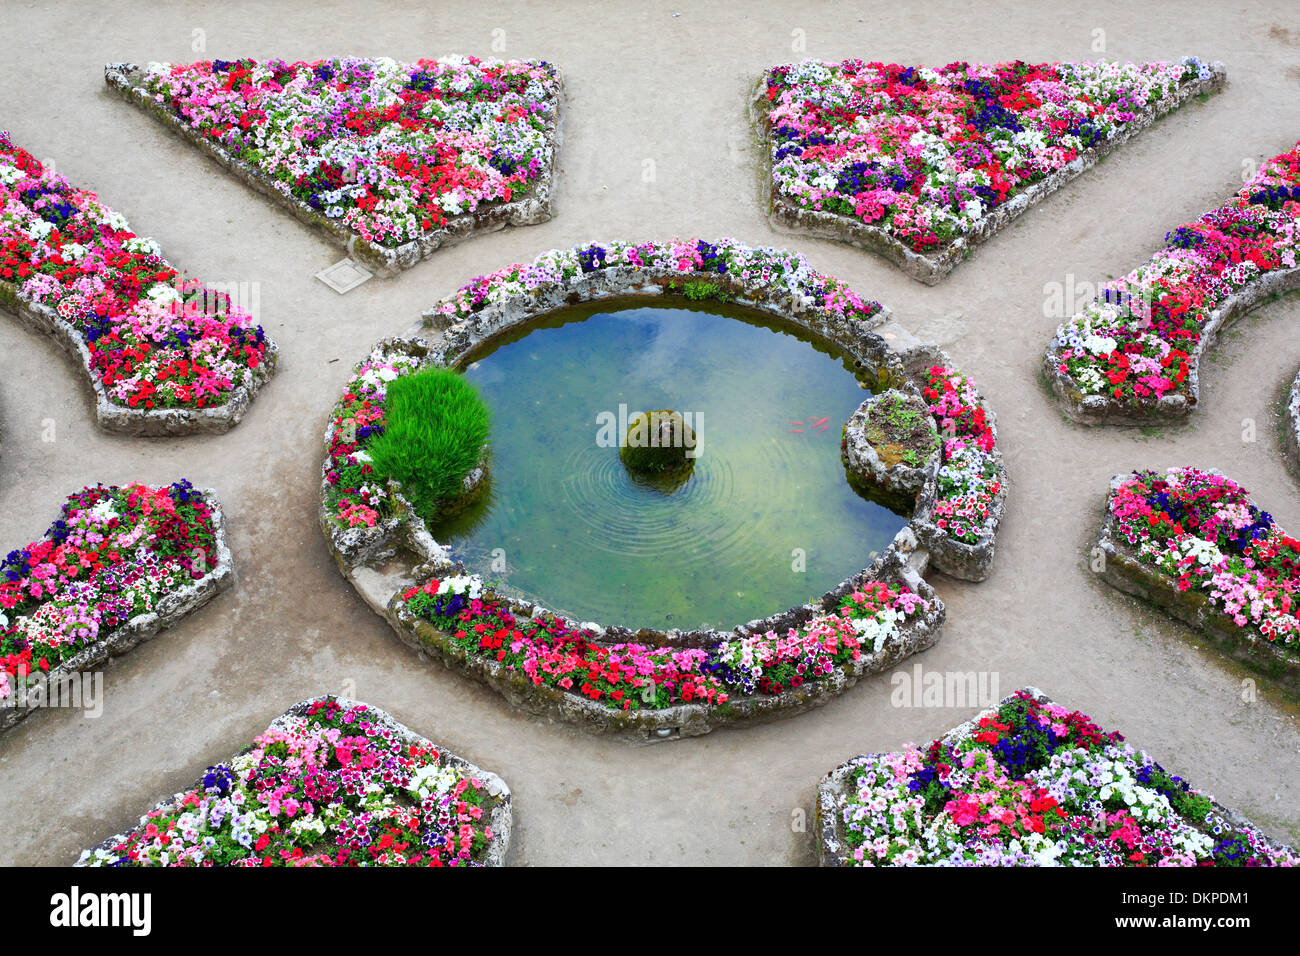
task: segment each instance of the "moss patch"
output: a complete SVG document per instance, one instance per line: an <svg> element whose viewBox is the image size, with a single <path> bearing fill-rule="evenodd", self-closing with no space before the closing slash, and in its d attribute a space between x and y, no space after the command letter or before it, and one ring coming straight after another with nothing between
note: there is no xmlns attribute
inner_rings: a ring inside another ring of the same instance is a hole
<svg viewBox="0 0 1300 956"><path fill-rule="evenodd" d="M697 442L695 433L679 413L671 410L652 410L634 416L631 420L620 451L620 457L628 471L642 475L674 475L689 471L694 465L693 453Z"/></svg>
<svg viewBox="0 0 1300 956"><path fill-rule="evenodd" d="M926 406L922 401L897 393L887 393L868 410L864 434L886 466L892 467L901 463L913 467L922 467L939 448L939 436Z"/></svg>

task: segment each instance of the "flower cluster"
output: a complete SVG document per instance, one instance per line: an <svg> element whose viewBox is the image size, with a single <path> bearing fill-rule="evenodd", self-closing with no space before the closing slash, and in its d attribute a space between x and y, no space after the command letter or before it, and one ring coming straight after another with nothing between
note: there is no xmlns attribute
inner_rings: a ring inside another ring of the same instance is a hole
<svg viewBox="0 0 1300 956"><path fill-rule="evenodd" d="M1203 327L1211 315L1242 289L1273 271L1295 268L1300 235L1300 144L1266 163L1227 204L1167 233L1165 247L1129 274L1105 286L1097 298L1059 329L1049 348L1049 360L1079 393L1100 395L1124 403L1151 402L1186 391L1190 368L1196 361Z"/></svg>
<svg viewBox="0 0 1300 956"><path fill-rule="evenodd" d="M783 637L772 631L723 641L713 649L703 668L742 694L776 694L825 677L846 665L882 651L888 641L896 638L908 619L929 606L916 594L903 588L895 591L881 581L866 583L845 597L836 612L816 618L801 628L790 628Z"/></svg>
<svg viewBox="0 0 1300 956"><path fill-rule="evenodd" d="M186 479L167 487L155 488L138 484L122 487L97 485L71 495L42 539L9 553L0 563L0 704L17 696L34 671L47 672L139 616L153 612L161 599L207 574L216 565L215 532L209 503Z"/></svg>
<svg viewBox="0 0 1300 956"><path fill-rule="evenodd" d="M529 296L564 284L583 275L606 268L665 269L683 273L699 273L766 288L790 300L792 311L817 310L847 320L868 320L882 310L878 302L862 299L843 282L815 271L803 255L767 247L750 247L725 236L715 243L700 239L674 239L663 242L630 243L617 241L602 246L593 243L564 250L549 250L530 263L515 263L490 274L476 277L435 308L436 313L462 320L490 305L519 296Z"/></svg>
<svg viewBox="0 0 1300 956"><path fill-rule="evenodd" d="M1256 508L1243 488L1223 476L1190 468L1176 468L1163 472L1137 472L1121 483L1108 502L1117 538L1133 548L1139 561L1156 567L1175 581L1179 590L1203 593L1217 610L1231 618L1238 627L1252 630L1293 657L1300 657L1300 543L1283 532L1268 513Z"/></svg>
<svg viewBox="0 0 1300 956"><path fill-rule="evenodd" d="M7 133L0 131L0 294L9 286L23 300L53 309L83 341L89 353L89 369L113 403L132 408L205 408L225 404L234 390L247 382L266 357L269 346L262 329L226 295L181 274L163 259L157 242L132 233L125 218L102 204L95 194L75 187L11 142Z"/></svg>
<svg viewBox="0 0 1300 956"><path fill-rule="evenodd" d="M406 740L373 718L364 704L345 707L333 698L312 701L300 715L281 718L227 765L208 767L200 786L142 818L138 827L113 846L84 852L81 862L94 866L480 866L494 833L489 823L492 800L480 780L445 762L436 749Z"/></svg>
<svg viewBox="0 0 1300 956"><path fill-rule="evenodd" d="M458 216L473 213L483 205L519 201L549 170L553 145L548 132L555 122L560 80L556 68L543 61L499 61L453 56L409 64L386 58L347 58L291 63L281 60L206 61L185 65L149 64L141 83L153 100L232 156L266 175L283 194L302 202L371 243L391 247L415 240Z"/></svg>
<svg viewBox="0 0 1300 956"><path fill-rule="evenodd" d="M435 624L446 640L464 652L495 661L507 671L521 673L536 686L548 686L589 699L614 710L660 709L682 703L723 704L737 695L775 695L825 677L883 649L929 604L904 586L894 589L879 581L868 584L844 598L839 608L781 636L774 633L732 638L706 649L598 643L590 633L554 615L519 619L505 602L483 588L477 576L459 575L411 587L398 597L401 605L417 618Z"/></svg>
<svg viewBox="0 0 1300 956"><path fill-rule="evenodd" d="M995 452L996 434L987 419L987 413L974 386L956 369L933 365L927 371L927 380L923 393L942 439L942 461L938 476L938 492L933 511L933 522L953 540L973 544L992 529L995 518L990 507L1002 490L1001 471Z"/></svg>
<svg viewBox="0 0 1300 956"><path fill-rule="evenodd" d="M852 865L1032 866L1297 866L1300 857L1270 844L1252 827L1228 821L1211 799L1124 742L1120 734L1103 732L1088 717L1021 692L962 731L931 743L927 748L867 756L853 768L848 795L839 810L849 851L843 862Z"/></svg>
<svg viewBox="0 0 1300 956"><path fill-rule="evenodd" d="M381 344L356 367L341 399L336 403L329 428L329 463L325 477L325 512L342 528L372 528L391 513L391 505L385 483L376 475L366 445L384 430L384 405L388 383L419 368L419 360L411 356L386 350Z"/></svg>
<svg viewBox="0 0 1300 956"><path fill-rule="evenodd" d="M812 60L775 67L766 74L763 110L770 137L773 193L800 208L834 214L875 227L917 253L942 246L971 231L984 216L1170 100L1182 85L1211 76L1209 69L1192 57L1177 63L1120 64L1103 62L971 64L956 62L937 69L855 60L829 64Z"/></svg>

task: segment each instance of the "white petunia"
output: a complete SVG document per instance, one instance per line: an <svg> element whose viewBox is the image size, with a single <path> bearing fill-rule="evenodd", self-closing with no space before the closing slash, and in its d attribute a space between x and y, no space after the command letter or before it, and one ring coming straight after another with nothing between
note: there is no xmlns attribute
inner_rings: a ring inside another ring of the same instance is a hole
<svg viewBox="0 0 1300 956"><path fill-rule="evenodd" d="M123 246L127 251L143 255L149 255L161 257L162 252L161 247L154 239L136 236L124 242Z"/></svg>
<svg viewBox="0 0 1300 956"><path fill-rule="evenodd" d="M1088 335L1083 340L1083 347L1094 355L1101 356L1108 355L1116 350L1118 343L1113 337L1094 335Z"/></svg>
<svg viewBox="0 0 1300 956"><path fill-rule="evenodd" d="M147 293L148 298L161 307L174 303L182 301L182 296L174 287L161 283L151 286Z"/></svg>

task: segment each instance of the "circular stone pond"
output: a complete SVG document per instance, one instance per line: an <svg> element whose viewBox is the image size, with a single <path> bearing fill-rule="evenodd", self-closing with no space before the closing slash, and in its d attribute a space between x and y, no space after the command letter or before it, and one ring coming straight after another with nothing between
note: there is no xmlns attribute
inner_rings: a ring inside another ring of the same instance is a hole
<svg viewBox="0 0 1300 956"><path fill-rule="evenodd" d="M325 429L319 518L342 574L409 647L491 687L521 709L636 739L668 740L802 712L937 642L947 610L923 575L931 568L974 582L988 576L1007 485L991 411L945 353L888 324L889 311L814 268L800 254L723 239L576 245L478 277L429 309L406 335L381 339L355 367ZM458 489L429 500L418 472L398 477L389 446L412 452L447 432L424 429L390 384L433 369L454 369L481 390L494 414L486 467L470 467ZM699 455L684 469L676 456L631 454L619 445L640 411L648 413L650 434L696 435ZM913 443L905 407L930 420L923 433L950 432L960 440ZM856 486L898 505L901 515L853 492ZM951 459L965 485L942 484L941 473ZM988 512L977 523L963 516L967 498Z"/></svg>
<svg viewBox="0 0 1300 956"><path fill-rule="evenodd" d="M846 579L887 546L908 519L856 493L847 481L840 451L841 428L874 385L845 353L756 311L715 302L647 306L643 298L580 305L498 337L459 363L492 410L491 481L488 493L466 510L428 529L468 567L503 594L538 602L575 618L637 628L725 628L814 599ZM679 411L696 436L691 468L660 476L629 472L618 453L638 412L662 409Z"/></svg>

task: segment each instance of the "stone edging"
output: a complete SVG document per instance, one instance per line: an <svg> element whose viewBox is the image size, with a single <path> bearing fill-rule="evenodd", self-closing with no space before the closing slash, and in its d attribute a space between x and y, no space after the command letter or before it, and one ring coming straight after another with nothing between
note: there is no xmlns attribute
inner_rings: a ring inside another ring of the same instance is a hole
<svg viewBox="0 0 1300 956"><path fill-rule="evenodd" d="M119 656L150 639L198 609L233 583L232 556L226 541L225 517L215 491L209 488L199 489L205 503L209 506L213 528L216 565L201 578L160 598L155 610L132 618L43 675L34 675L34 685L43 685L42 700L50 699L50 687L106 663L110 658ZM38 705L20 708L0 706L0 733L9 729L43 707Z"/></svg>
<svg viewBox="0 0 1300 956"><path fill-rule="evenodd" d="M488 819L494 835L487 851L486 866L497 867L504 866L509 847L512 825L512 796L509 788L499 775L482 769L411 730L388 713L372 705L364 704L373 723L393 732L406 745L415 744L437 750L442 762L477 778L483 783L484 788L495 800ZM286 727L289 718L303 715L310 704L326 698L312 698L298 703L276 718L262 733ZM113 847L122 843L135 831L131 828L102 841L84 853L74 866L86 866L85 856L99 850L111 852ZM175 806L190 791L182 791L157 803L140 818L142 826L148 814ZM341 697L333 697L346 710L362 703ZM201 775L191 789L203 790ZM234 755L232 760L254 748L250 745Z"/></svg>
<svg viewBox="0 0 1300 956"><path fill-rule="evenodd" d="M943 463L942 442L921 467L893 466L886 480L900 482L907 489L915 489L915 506L910 525L922 547L929 552L930 561L935 569L952 577L974 582L985 580L991 572L995 552L997 531L1005 512L1007 476L1002 455L996 448L996 415L984 405L989 428L995 435L995 449L990 455L1000 474L1000 488L990 505L990 517L978 541L971 543L955 540L934 522L933 512L938 496L938 476ZM845 427L844 460L847 468L863 481L885 485L886 478L873 451L853 423L863 421L870 405L892 392L925 401L922 395L926 368L937 365L954 368L946 353L933 345L920 345L901 353L906 376L900 386L883 391L861 404Z"/></svg>
<svg viewBox="0 0 1300 956"><path fill-rule="evenodd" d="M281 193L272 177L235 157L155 101L140 83L144 71L133 63L109 63L105 65L105 82L110 90L160 121L167 129L191 143L242 182L339 246L377 275L391 277L430 257L437 249L482 233L497 231L507 226L537 225L552 218L552 190L556 156L562 139L561 117L565 98L563 76L558 67L554 67L557 86L554 110L545 130L549 143L549 155L544 156L541 175L529 184L529 195L518 201L491 205L449 219L444 226L393 248L368 241L339 222L325 217L298 198Z"/></svg>
<svg viewBox="0 0 1300 956"><path fill-rule="evenodd" d="M927 285L936 285L969 255L971 251L1056 190L1096 165L1103 157L1193 97L1220 89L1226 83L1226 67L1216 60L1208 65L1212 75L1208 79L1191 81L1151 111L1134 119L1119 134L1085 150L1069 163L987 213L973 224L972 229L931 255L916 253L883 229L836 213L805 209L781 194L772 180L770 138L765 115L767 70L760 76L750 103L750 118L762 141L772 224L818 238L838 240L880 255L894 263L907 275Z"/></svg>
<svg viewBox="0 0 1300 956"><path fill-rule="evenodd" d="M841 855L845 847L844 831L838 811L849 795L848 783L850 775L860 764L879 758L883 754L865 754L841 764L826 775L819 784L816 791L814 810L818 865L825 867L843 867ZM980 720L996 713L998 709L1016 699L1016 694L1012 694L993 706L945 732L939 739L947 743L974 733ZM1215 812L1237 827L1252 830L1273 850L1294 852L1279 842L1260 832L1256 826L1239 813L1211 800ZM1036 687L1028 686L1020 691L1029 694L1040 703L1051 704L1052 700Z"/></svg>
<svg viewBox="0 0 1300 956"><path fill-rule="evenodd" d="M811 603L740 625L727 634L716 630L637 630L581 622L598 642L705 648L726 639L797 627L833 609L843 597L868 580L907 585L932 606L889 645L830 676L775 695L734 698L721 705L680 704L670 708L620 712L505 671L497 662L471 655L443 640L434 625L418 620L401 606L401 591L440 573L465 573L444 546L435 541L394 482L388 485L395 514L374 528L340 528L327 512L329 454L322 465L320 524L339 569L372 608L384 617L403 642L492 687L518 707L579 723L590 729L655 740L703 734L724 723L747 723L809 709L846 690L863 675L878 672L937 642L947 611L922 576L932 560L937 568L975 581L985 574L992 559L996 521L986 539L972 546L952 541L929 521L938 483L933 479L918 498L916 516L869 566ZM942 351L924 346L899 353L872 329L889 317L885 309L864 323L817 309L801 309L789 295L774 295L770 286L712 273L615 266L579 276L562 286L499 301L460 321L450 321L434 307L405 337L382 340L371 355L401 353L419 358L421 366L457 367L472 351L499 334L575 304L616 297L664 295L670 284L693 279L721 284L736 304L772 315L828 341L874 372L881 383L921 394L912 378L937 361L951 367ZM498 597L520 618L554 613L536 604ZM1000 519L1005 495L1005 482L995 510ZM333 426L327 424L324 439L328 452Z"/></svg>
<svg viewBox="0 0 1300 956"><path fill-rule="evenodd" d="M1291 463L1296 468L1300 468L1300 373L1298 373L1289 389L1287 398L1288 406L1284 415L1284 425L1287 450L1291 457Z"/></svg>
<svg viewBox="0 0 1300 956"><path fill-rule="evenodd" d="M1208 597L1198 590L1179 591L1175 581L1156 568L1138 560L1131 547L1117 536L1117 524L1111 505L1120 486L1134 476L1130 474L1115 475L1111 480L1096 547L1100 551L1102 569L1096 573L1116 589L1149 602L1214 642L1217 647L1231 658L1265 674L1293 692L1300 692L1300 659L1288 657L1281 646L1271 643L1250 629L1237 626L1230 616L1214 607ZM1223 473L1212 469L1199 469L1205 473L1227 478Z"/></svg>
<svg viewBox="0 0 1300 956"><path fill-rule="evenodd" d="M866 400L857 408L843 428L841 447L841 458L848 472L871 488L878 489L892 500L916 499L927 485L935 481L941 457L940 440L932 418L926 417L931 426L930 433L935 448L922 464L910 464L902 460L891 463L883 459L869 435L870 416L875 407L892 398L901 401L915 401L918 390L910 382L907 387L887 390ZM923 400L917 407L924 408Z"/></svg>
<svg viewBox="0 0 1300 956"><path fill-rule="evenodd" d="M1084 425L1152 425L1185 419L1196 409L1199 399L1199 367L1202 356L1215 342L1216 336L1239 318L1275 296L1300 287L1300 266L1266 273L1240 289L1211 311L1205 323L1201 326L1199 339L1187 362L1186 393L1178 392L1168 394L1156 400L1117 399L1108 394L1082 394L1070 377L1060 371L1060 349L1050 346L1044 355L1043 366L1052 390L1061 402L1062 410L1074 422Z"/></svg>
<svg viewBox="0 0 1300 956"><path fill-rule="evenodd" d="M93 369L91 355L81 334L49 306L26 299L13 284L0 282L0 304L24 322L51 337L59 346L79 363L93 391L96 421L105 431L132 436L156 437L224 433L239 423L259 390L271 377L278 363L279 347L269 336L265 337L266 352L258 367L247 369L248 380L231 390L226 402L205 408L134 408L113 402Z"/></svg>
<svg viewBox="0 0 1300 956"><path fill-rule="evenodd" d="M935 524L932 513L937 495L937 477L942 463L941 452L934 466L934 482L923 490L911 523L923 547L929 551L935 568L950 576L976 583L987 578L991 571L995 553L997 531L1005 514L1007 487L1008 482L1004 459L996 443L996 416L979 395L980 405L984 408L988 427L994 436L994 450L989 453L1000 475L1000 487L990 504L990 516L977 542L969 543L955 540ZM925 369L935 365L955 368L945 352L933 345L919 345L905 351L902 356L910 384L925 381Z"/></svg>

